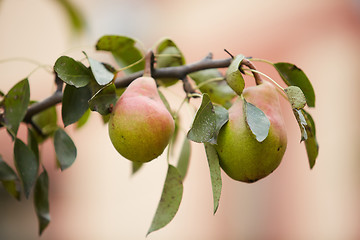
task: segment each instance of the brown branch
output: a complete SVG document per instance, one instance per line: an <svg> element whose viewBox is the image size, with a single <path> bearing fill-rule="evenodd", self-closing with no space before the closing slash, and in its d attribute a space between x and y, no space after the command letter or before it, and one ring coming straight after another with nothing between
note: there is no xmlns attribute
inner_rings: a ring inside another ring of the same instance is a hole
<svg viewBox="0 0 360 240"><path fill-rule="evenodd" d="M172 78L185 79L186 75L201 70L215 68L224 68L229 66L232 60L232 58L213 60L211 53L208 56L201 60L190 64L174 67L169 67L157 69L153 69L152 77L157 78ZM30 123L33 116L57 104L62 102L63 94L62 92L63 82L59 80L55 73L55 81L57 85L57 89L54 94L43 100L39 102L35 103L28 107L28 109L24 119L24 122ZM126 87L135 79L142 76L144 72L140 71L129 75L119 77L115 79L115 85L117 88ZM0 117L2 117L1 113Z"/></svg>

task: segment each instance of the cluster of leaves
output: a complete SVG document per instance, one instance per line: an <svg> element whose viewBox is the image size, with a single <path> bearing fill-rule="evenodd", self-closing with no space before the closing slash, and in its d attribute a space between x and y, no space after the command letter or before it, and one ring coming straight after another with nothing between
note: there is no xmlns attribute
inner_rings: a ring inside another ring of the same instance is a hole
<svg viewBox="0 0 360 240"><path fill-rule="evenodd" d="M115 80L118 72L122 72L127 76L141 73L145 66L143 51L137 47L136 40L123 36L106 35L100 38L96 45L96 50L111 53L117 65L116 67L100 62L84 53L87 65L68 56L60 56L54 64L54 72L58 87L56 94L63 92L62 97L61 117L64 127L58 126L58 117L54 104L34 115L28 115L28 107L37 102L30 101L30 94L28 78L17 83L7 94L2 94L0 107L3 111L0 115L0 124L4 126L14 141L14 158L16 173L0 156L0 179L8 193L20 200L21 186L27 199L34 187L34 203L39 222L39 229L40 235L50 222L48 194L49 180L46 169L42 166L38 146L50 136L53 140L58 166L63 171L74 163L76 156L76 147L64 128L75 123L79 127L85 124L92 110L98 112L106 123L113 106L124 90ZM204 144L206 154L210 171L210 177L213 191L214 213L217 211L222 187L221 173L218 156L214 146L217 141L217 135L222 127L228 120L228 110L231 106L234 98L241 93L245 86L242 65L247 60L244 56L240 55L233 58L225 76L216 68L205 69L188 74L195 86L202 94L202 102L196 113L191 127L182 143L176 167L168 162L168 169L160 201L149 229L148 234L165 226L173 219L177 212L181 202L183 190L183 182L186 175L190 159L190 141ZM289 63L274 63L273 65L287 85L299 87L306 97L306 102L309 107L315 107L315 94L310 82L302 70ZM155 69L177 67L185 65L185 58L175 43L169 39L164 39L156 45L154 52L156 61ZM302 139L305 143L311 169L314 165L318 152L314 122L310 114L303 109L294 108L294 113L302 131ZM258 141L264 140L268 133L270 123L266 116L259 108L245 101L246 121ZM173 111L163 95L159 91L164 103L175 118L176 127L174 136L169 145L169 150L178 142L179 124L178 116ZM28 129L27 145L16 136L21 122L25 122ZM160 86L168 87L178 82L179 78L167 77L156 79ZM144 164L133 163L133 173L137 172ZM187 93L185 99L189 100L191 94ZM234 93L233 89L240 89Z"/></svg>

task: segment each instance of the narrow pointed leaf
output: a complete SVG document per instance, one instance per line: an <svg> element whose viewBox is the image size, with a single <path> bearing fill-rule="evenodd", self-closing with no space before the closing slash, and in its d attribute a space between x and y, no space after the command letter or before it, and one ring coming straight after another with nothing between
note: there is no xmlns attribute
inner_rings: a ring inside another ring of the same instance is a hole
<svg viewBox="0 0 360 240"><path fill-rule="evenodd" d="M91 111L90 110L89 108L78 121L76 125L77 130L78 129L84 126L87 122L90 116Z"/></svg>
<svg viewBox="0 0 360 240"><path fill-rule="evenodd" d="M114 77L114 73L113 73L106 68L102 63L92 58L88 57L86 53L84 52L83 52L87 58L89 62L91 71L92 72L97 83L102 86L107 84L111 82L112 81Z"/></svg>
<svg viewBox="0 0 360 240"><path fill-rule="evenodd" d="M216 130L216 116L214 111L213 106L208 95L207 94L203 94L202 102L194 118L191 129L188 131L187 136L190 140L197 142L210 142L213 137Z"/></svg>
<svg viewBox="0 0 360 240"><path fill-rule="evenodd" d="M270 127L270 122L269 120L262 110L258 108L254 105L248 102L244 99L244 103L245 119L250 129L255 136L258 142L261 142L265 140L268 135Z"/></svg>
<svg viewBox="0 0 360 240"><path fill-rule="evenodd" d="M182 179L184 179L187 173L189 165L191 149L191 145L189 140L186 138L184 138L183 144L181 149L180 154L177 165L177 168L179 172L182 177Z"/></svg>
<svg viewBox="0 0 360 240"><path fill-rule="evenodd" d="M136 42L135 40L128 37L123 36L109 35L105 35L99 39L96 45L96 50L102 50L111 52L114 58L118 64L121 68L128 66L138 61L143 58L143 55L139 49L135 46ZM143 70L145 66L144 61L140 61L139 63L123 71L126 73L132 73Z"/></svg>
<svg viewBox="0 0 360 240"><path fill-rule="evenodd" d="M54 67L54 70L57 74L60 79L66 83L73 86L77 88L86 86L90 81L93 78L90 70L84 65L81 62L77 61L70 57L66 56L62 56L56 60Z"/></svg>
<svg viewBox="0 0 360 240"><path fill-rule="evenodd" d="M133 175L141 169L141 168L144 164L140 162L132 162L132 175Z"/></svg>
<svg viewBox="0 0 360 240"><path fill-rule="evenodd" d="M0 181L6 181L17 180L18 178L14 170L3 160L1 154L0 156Z"/></svg>
<svg viewBox="0 0 360 240"><path fill-rule="evenodd" d="M316 133L315 124L310 114L304 110L301 110L304 115L307 124L305 127L308 137L305 141L305 145L308 157L310 168L311 169L314 167L319 150L319 146L316 137Z"/></svg>
<svg viewBox="0 0 360 240"><path fill-rule="evenodd" d="M34 204L39 224L39 235L41 235L50 222L49 203L49 184L48 175L45 169L43 171L37 179L34 189Z"/></svg>
<svg viewBox="0 0 360 240"><path fill-rule="evenodd" d="M57 0L58 3L62 6L66 13L71 24L73 30L74 30L79 33L83 31L85 27L85 22L84 18L81 13L72 3L72 1L66 0Z"/></svg>
<svg viewBox="0 0 360 240"><path fill-rule="evenodd" d="M96 111L102 115L106 115L110 113L113 106L115 106L117 100L116 89L115 85L113 84L109 84L97 92L89 101L89 106L92 111Z"/></svg>
<svg viewBox="0 0 360 240"><path fill-rule="evenodd" d="M213 136L209 142L212 144L217 144L217 137L223 125L225 125L228 121L229 117L228 110L225 108L221 106L215 105L214 108L215 113L216 117L216 128L214 132Z"/></svg>
<svg viewBox="0 0 360 240"><path fill-rule="evenodd" d="M245 82L243 78L242 74L239 69L241 65L241 63L245 57L242 55L237 55L233 60L228 68L226 72L226 80L229 86L240 96L242 93L245 86Z"/></svg>
<svg viewBox="0 0 360 240"><path fill-rule="evenodd" d="M39 151L38 144L35 133L34 132L32 129L28 128L28 135L27 139L28 143L28 147L32 150L39 162Z"/></svg>
<svg viewBox="0 0 360 240"><path fill-rule="evenodd" d="M308 139L308 135L306 130L307 122L304 116L303 111L297 109L293 109L293 112L295 116L298 123L299 127L301 131L301 138L300 142L304 141Z"/></svg>
<svg viewBox="0 0 360 240"><path fill-rule="evenodd" d="M8 131L15 138L17 134L18 129L21 122L24 118L30 101L30 91L28 79L24 79L11 88L5 96L3 100L4 114L3 120L6 127Z"/></svg>
<svg viewBox="0 0 360 240"><path fill-rule="evenodd" d="M86 87L77 88L73 86L69 85L66 85L64 92L62 106L62 119L65 127L69 125L78 121L83 115L87 110L89 106L88 102L91 97L91 92L90 88L86 86Z"/></svg>
<svg viewBox="0 0 360 240"><path fill-rule="evenodd" d="M68 135L63 129L60 128L55 132L54 137L54 144L56 156L58 160L58 162L62 171L66 169L71 166L74 162L76 158L77 154L77 150L72 140Z"/></svg>
<svg viewBox="0 0 360 240"><path fill-rule="evenodd" d="M16 139L15 141L14 148L14 157L15 165L24 189L25 197L28 198L31 190L36 180L37 175L39 166L39 163L35 155L31 149L23 143L20 139Z"/></svg>
<svg viewBox="0 0 360 240"><path fill-rule="evenodd" d="M208 143L204 143L207 158L209 166L212 186L213 196L214 207L214 211L213 213L215 214L218 208L220 199L222 186L221 173L218 155L214 146Z"/></svg>
<svg viewBox="0 0 360 240"><path fill-rule="evenodd" d="M1 154L0 156L0 180L2 183L7 192L16 199L19 200L20 200L20 190L17 185L18 181L18 178L14 170L2 159Z"/></svg>
<svg viewBox="0 0 360 240"><path fill-rule="evenodd" d="M173 219L177 212L179 208L181 202L183 191L182 176L174 166L168 164L168 169L167 174L164 185L160 201L150 227L147 233L147 235L154 231L164 227Z"/></svg>
<svg viewBox="0 0 360 240"><path fill-rule="evenodd" d="M274 64L276 70L277 70L281 77L288 86L298 86L303 92L306 98L307 104L310 107L315 107L315 93L313 87L311 83L303 71L295 65L290 63L283 62L279 62Z"/></svg>

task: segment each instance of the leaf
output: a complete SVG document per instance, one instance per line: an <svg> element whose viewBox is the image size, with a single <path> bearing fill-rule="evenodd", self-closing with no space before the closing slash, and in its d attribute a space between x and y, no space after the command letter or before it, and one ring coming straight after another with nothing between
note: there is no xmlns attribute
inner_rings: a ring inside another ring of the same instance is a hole
<svg viewBox="0 0 360 240"><path fill-rule="evenodd" d="M173 219L177 212L181 202L183 191L182 177L178 171L174 166L168 164L168 169L167 174L164 185L160 201L150 227L147 233L147 235L154 231L155 231L165 226Z"/></svg>
<svg viewBox="0 0 360 240"><path fill-rule="evenodd" d="M37 135L38 142L45 140L42 138L46 137L45 138L51 135L55 132L58 127L57 122L57 113L56 108L57 107L53 106L33 116L32 119L33 123L39 128L44 136L41 136L35 133L36 137Z"/></svg>
<svg viewBox="0 0 360 240"><path fill-rule="evenodd" d="M113 79L115 75L111 72L100 62L92 58L88 57L86 53L84 52L83 52L87 58L89 62L91 70L97 83L102 86L107 84L111 82Z"/></svg>
<svg viewBox="0 0 360 240"><path fill-rule="evenodd" d="M133 175L140 170L143 165L143 163L139 162L132 162L132 175Z"/></svg>
<svg viewBox="0 0 360 240"><path fill-rule="evenodd" d="M275 63L274 65L281 77L288 86L298 86L303 92L306 98L307 104L310 107L315 107L315 95L314 90L311 83L303 71L295 65L290 63L280 62L279 63Z"/></svg>
<svg viewBox="0 0 360 240"><path fill-rule="evenodd" d="M62 119L65 127L69 125L78 121L83 115L87 110L89 107L88 101L91 97L91 91L89 87L85 87L77 88L73 86L69 85L66 85L63 96L62 109Z"/></svg>
<svg viewBox="0 0 360 240"><path fill-rule="evenodd" d="M0 154L0 180L2 183L7 192L16 199L19 200L20 200L20 191L18 187L17 188L18 178L14 170L2 159L1 155Z"/></svg>
<svg viewBox="0 0 360 240"><path fill-rule="evenodd" d="M216 128L212 137L209 142L212 144L217 144L217 137L223 125L224 125L228 122L229 116L227 109L223 108L225 107L215 105L214 108L216 119Z"/></svg>
<svg viewBox="0 0 360 240"><path fill-rule="evenodd" d="M215 214L218 208L220 199L222 186L221 173L218 155L214 146L208 143L204 143L207 158L209 166L212 186L213 196L214 207L214 211L213 213Z"/></svg>
<svg viewBox="0 0 360 240"><path fill-rule="evenodd" d="M158 68L171 67L180 66L185 64L185 60L184 56L180 50L177 46L171 39L165 38L157 45L156 52L156 63L155 67ZM178 80L178 78L158 78L160 79L156 79L159 84L165 86L169 86L175 84Z"/></svg>
<svg viewBox="0 0 360 240"><path fill-rule="evenodd" d="M72 58L67 56L62 56L56 60L54 67L54 70L57 74L60 79L66 83L75 87L78 88L86 86L90 81L92 79L92 75L90 70L84 65L80 62L76 61Z"/></svg>
<svg viewBox="0 0 360 240"><path fill-rule="evenodd" d="M39 163L35 155L31 149L23 143L20 139L16 139L15 141L14 148L14 157L15 165L24 189L25 197L28 198L32 187L34 184L36 180L37 175L39 166Z"/></svg>
<svg viewBox="0 0 360 240"><path fill-rule="evenodd" d="M216 130L216 116L214 111L213 106L208 95L207 94L203 94L202 102L201 105L197 111L190 130L188 131L187 135L188 139L189 139L196 142L209 142L213 137L214 133Z"/></svg>
<svg viewBox="0 0 360 240"><path fill-rule="evenodd" d="M110 113L113 106L115 106L117 100L116 89L115 85L113 84L109 84L98 91L89 101L89 106L92 111L96 111L100 113L102 115L106 115Z"/></svg>
<svg viewBox="0 0 360 240"><path fill-rule="evenodd" d="M58 162L62 171L66 169L71 166L74 162L76 158L77 154L77 150L72 140L71 139L63 129L60 128L55 132L54 137L54 144L56 156L58 160Z"/></svg>
<svg viewBox="0 0 360 240"><path fill-rule="evenodd" d="M243 78L242 74L239 69L241 65L241 63L245 57L242 55L237 55L232 61L226 72L226 80L229 86L240 96L242 93L245 86L245 82Z"/></svg>
<svg viewBox="0 0 360 240"><path fill-rule="evenodd" d="M254 105L248 102L244 99L244 103L245 119L250 129L255 136L257 141L260 142L264 141L268 135L270 127L270 122L269 120L262 110L258 108Z"/></svg>
<svg viewBox="0 0 360 240"><path fill-rule="evenodd" d="M39 235L41 235L50 222L49 205L49 184L48 175L45 169L43 171L37 179L34 190L34 204L39 224Z"/></svg>
<svg viewBox="0 0 360 240"><path fill-rule="evenodd" d="M199 88L202 93L206 93L209 95L211 102L219 104L226 108L230 108L232 104L231 100L237 95L227 83L224 77L221 72L217 69L207 69L199 71L189 74L189 75L194 81Z"/></svg>
<svg viewBox="0 0 360 240"><path fill-rule="evenodd" d="M38 161L39 161L39 151L38 144L35 133L34 133L32 129L28 128L28 137L27 135L28 146L32 151L35 155Z"/></svg>
<svg viewBox="0 0 360 240"><path fill-rule="evenodd" d="M184 179L187 173L189 165L190 156L191 148L190 141L186 138L184 138L183 144L181 149L180 154L177 165L177 168L179 172L182 177L182 179Z"/></svg>
<svg viewBox="0 0 360 240"><path fill-rule="evenodd" d="M71 25L73 29L74 30L79 33L83 31L85 27L85 21L80 11L77 10L70 0L57 0L58 3L61 4L67 14L70 21Z"/></svg>
<svg viewBox="0 0 360 240"><path fill-rule="evenodd" d="M30 101L30 91L28 79L27 78L14 85L5 96L3 100L4 114L4 124L8 130L15 139L19 126L21 122L24 118Z"/></svg>
<svg viewBox="0 0 360 240"><path fill-rule="evenodd" d="M99 39L96 45L96 49L99 50L110 51L118 64L122 68L130 65L138 61L143 58L143 55L139 49L135 45L136 41L128 37L123 36L109 35L105 35ZM145 66L144 60L128 69L124 70L125 73L132 73L143 70Z"/></svg>
<svg viewBox="0 0 360 240"><path fill-rule="evenodd" d="M307 122L304 116L302 111L297 109L293 109L293 112L295 116L301 131L301 138L300 142L304 141L308 139L308 135L306 130Z"/></svg>
<svg viewBox="0 0 360 240"><path fill-rule="evenodd" d="M76 127L77 128L79 129L80 128L84 126L87 122L90 116L91 111L89 110L91 109L87 109L87 110L83 115L78 121Z"/></svg>
<svg viewBox="0 0 360 240"><path fill-rule="evenodd" d="M284 90L293 109L300 109L304 108L306 104L306 100L305 96L300 88L296 86L290 86L284 89Z"/></svg>
<svg viewBox="0 0 360 240"><path fill-rule="evenodd" d="M304 115L307 124L305 127L308 137L307 141L306 139L305 141L305 145L308 157L310 168L311 169L314 167L319 150L319 146L316 137L316 133L315 124L313 120L313 119L309 113L302 109L303 110L301 110Z"/></svg>

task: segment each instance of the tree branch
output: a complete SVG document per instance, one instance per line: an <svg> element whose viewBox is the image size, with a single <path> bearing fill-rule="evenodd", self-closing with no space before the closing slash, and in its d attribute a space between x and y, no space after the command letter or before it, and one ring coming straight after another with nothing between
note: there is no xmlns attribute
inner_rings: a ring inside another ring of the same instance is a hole
<svg viewBox="0 0 360 240"><path fill-rule="evenodd" d="M201 60L190 64L174 67L169 67L157 69L153 69L152 77L157 78L172 78L185 79L186 75L201 70L215 68L224 68L229 66L233 58L214 60L212 58L212 54L210 54ZM54 94L45 99L30 106L27 111L24 121L28 123L31 122L31 117L57 104L62 102L63 94L62 92L63 82L59 80L55 73L55 81L57 85L57 89ZM144 71L140 71L129 75L119 77L115 79L114 83L117 88L127 87L132 81L139 77L143 75Z"/></svg>

